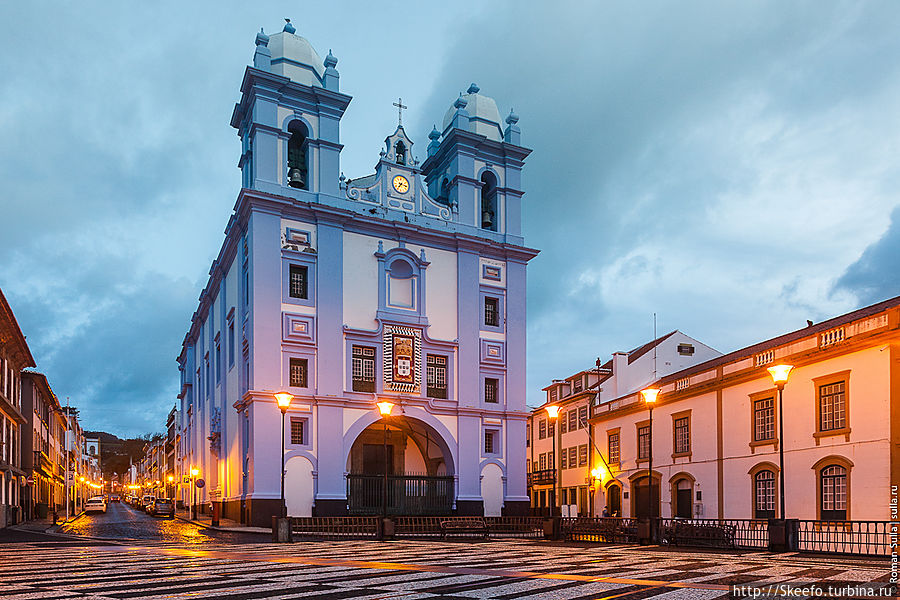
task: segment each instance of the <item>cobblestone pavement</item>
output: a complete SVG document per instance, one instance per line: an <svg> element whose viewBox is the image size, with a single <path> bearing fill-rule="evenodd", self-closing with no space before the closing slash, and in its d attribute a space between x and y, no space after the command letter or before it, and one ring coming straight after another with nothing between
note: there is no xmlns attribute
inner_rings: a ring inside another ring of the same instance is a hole
<svg viewBox="0 0 900 600"><path fill-rule="evenodd" d="M504 540L466 542L410 541L321 541L290 544L226 544L189 547L179 542L112 543L93 540L79 544L60 537L57 542L27 542L0 545L0 595L4 600L214 598L225 600L249 600L259 598L381 599L472 598L553 600L557 599L698 599L730 597L730 585L829 583L838 587L863 582L888 582L890 567L889 561L842 557L674 551L626 546L575 546L531 540Z"/></svg>
<svg viewBox="0 0 900 600"><path fill-rule="evenodd" d="M179 543L189 547L204 544L268 542L272 537L228 531L217 531L200 527L182 520L163 517L153 517L140 510L122 502L110 502L106 513L95 513L87 514L60 528L60 533L98 538L122 540L148 540Z"/></svg>

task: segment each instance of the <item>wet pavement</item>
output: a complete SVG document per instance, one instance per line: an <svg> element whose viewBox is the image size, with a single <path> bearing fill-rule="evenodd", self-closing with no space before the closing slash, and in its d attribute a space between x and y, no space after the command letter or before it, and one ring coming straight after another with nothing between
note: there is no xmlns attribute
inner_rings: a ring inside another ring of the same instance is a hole
<svg viewBox="0 0 900 600"><path fill-rule="evenodd" d="M229 531L220 531L204 528L177 518L161 517L154 517L123 502L109 502L106 513L97 513L85 514L74 521L60 528L58 533L110 540L143 540L163 542L191 546L208 544L257 543L270 541L270 537L257 534Z"/></svg>

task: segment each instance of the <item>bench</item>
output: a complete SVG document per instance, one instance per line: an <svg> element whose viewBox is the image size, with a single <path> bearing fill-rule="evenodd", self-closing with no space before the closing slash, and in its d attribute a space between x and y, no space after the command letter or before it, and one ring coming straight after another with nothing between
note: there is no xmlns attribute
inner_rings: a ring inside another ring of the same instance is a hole
<svg viewBox="0 0 900 600"><path fill-rule="evenodd" d="M441 539L445 538L448 533L473 534L481 534L484 538L488 538L489 528L483 518L477 517L464 517L462 518L448 519L440 521Z"/></svg>
<svg viewBox="0 0 900 600"><path fill-rule="evenodd" d="M697 524L676 522L667 533L670 541L675 545L731 548L735 547L736 526L726 524Z"/></svg>

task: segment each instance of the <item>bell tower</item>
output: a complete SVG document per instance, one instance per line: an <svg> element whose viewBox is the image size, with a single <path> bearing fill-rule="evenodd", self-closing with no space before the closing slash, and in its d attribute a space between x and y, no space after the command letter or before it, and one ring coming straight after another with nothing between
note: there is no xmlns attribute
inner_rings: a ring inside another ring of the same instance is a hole
<svg viewBox="0 0 900 600"><path fill-rule="evenodd" d="M480 88L473 82L464 95L462 92L445 114L441 132L435 127L429 135L428 157L421 166L431 197L449 206L460 223L476 229L480 235L497 236L510 243L523 244L521 171L531 150L521 146L521 132L518 126L519 117L511 110L505 120L506 128L502 128L500 115L495 100L480 93Z"/></svg>
<svg viewBox="0 0 900 600"><path fill-rule="evenodd" d="M242 187L282 195L301 197L308 201L316 201L307 194L325 194L336 196L340 194L340 121L352 97L339 93L339 74L335 67L338 61L330 51L323 61L307 40L296 34L295 28L287 18L283 31L269 36L261 30L256 36L253 66L246 69L241 88L241 99L234 109L230 124L237 129L243 146L239 166L242 172Z"/></svg>

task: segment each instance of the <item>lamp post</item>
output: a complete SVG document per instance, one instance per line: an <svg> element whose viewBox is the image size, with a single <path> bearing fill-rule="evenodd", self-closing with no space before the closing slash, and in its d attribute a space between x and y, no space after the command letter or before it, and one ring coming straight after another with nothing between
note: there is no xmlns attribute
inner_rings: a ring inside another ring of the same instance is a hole
<svg viewBox="0 0 900 600"><path fill-rule="evenodd" d="M781 520L785 520L785 489L784 466L784 444L785 442L783 434L783 390L793 366L789 365L775 365L767 369L778 391L778 403L779 445L779 473L780 495L780 510Z"/></svg>
<svg viewBox="0 0 900 600"><path fill-rule="evenodd" d="M191 467L190 472L191 477L192 497L192 502L191 511L192 519L196 520L197 516L196 495L196 484L195 479L199 473L199 469L195 467Z"/></svg>
<svg viewBox="0 0 900 600"><path fill-rule="evenodd" d="M286 509L284 489L285 477L285 428L286 412L293 398L292 394L283 391L275 394L277 404L282 414L282 428L281 475L281 498L280 513L282 518L286 518Z"/></svg>
<svg viewBox="0 0 900 600"><path fill-rule="evenodd" d="M383 401L376 404L382 418L383 426L383 453L384 458L382 502L382 516L387 518L387 498L388 476L388 462L387 439L387 417L389 417L394 406L393 402Z"/></svg>
<svg viewBox="0 0 900 600"><path fill-rule="evenodd" d="M647 514L648 518L652 518L653 508L652 479L653 481L652 472L652 409L657 400L660 390L656 388L648 388L640 392L644 402L649 406L649 424L648 447L648 512Z"/></svg>
<svg viewBox="0 0 900 600"><path fill-rule="evenodd" d="M552 444L553 442L552 450L553 464L550 466L553 471L553 502L551 502L551 516L553 516L554 509L559 500L557 496L557 486L558 472L556 468L557 461L556 440L557 431L556 422L560 408L558 405L551 405L546 407L547 413L553 427Z"/></svg>
<svg viewBox="0 0 900 600"><path fill-rule="evenodd" d="M174 503L174 491L173 487L174 477L173 475L168 475L167 480L169 485L167 487L166 493L167 497L169 497L170 489L172 492L172 497Z"/></svg>

